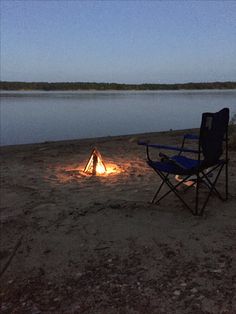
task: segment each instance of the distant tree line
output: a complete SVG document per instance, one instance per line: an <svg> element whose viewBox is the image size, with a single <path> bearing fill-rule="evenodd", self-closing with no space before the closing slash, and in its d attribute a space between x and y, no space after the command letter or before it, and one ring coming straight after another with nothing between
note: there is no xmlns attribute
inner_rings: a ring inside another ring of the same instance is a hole
<svg viewBox="0 0 236 314"><path fill-rule="evenodd" d="M187 90L220 89L236 89L236 82L230 82L232 81L224 82L211 82L195 83L169 84L147 84L149 83L141 84L129 84L107 83L83 82L58 82L54 83L42 82L20 82L0 81L0 90L32 90L55 91L60 90L64 91L69 90L116 90L180 90L182 89Z"/></svg>

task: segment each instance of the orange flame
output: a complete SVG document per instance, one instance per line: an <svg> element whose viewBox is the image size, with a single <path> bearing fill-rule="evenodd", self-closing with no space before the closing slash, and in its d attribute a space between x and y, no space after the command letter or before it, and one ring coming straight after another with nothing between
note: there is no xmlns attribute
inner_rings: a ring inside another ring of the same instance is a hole
<svg viewBox="0 0 236 314"><path fill-rule="evenodd" d="M93 149L93 150L87 163L84 169L84 172L89 174L96 175L96 174L100 175L105 174L107 170L104 162L102 159L101 155L97 149Z"/></svg>

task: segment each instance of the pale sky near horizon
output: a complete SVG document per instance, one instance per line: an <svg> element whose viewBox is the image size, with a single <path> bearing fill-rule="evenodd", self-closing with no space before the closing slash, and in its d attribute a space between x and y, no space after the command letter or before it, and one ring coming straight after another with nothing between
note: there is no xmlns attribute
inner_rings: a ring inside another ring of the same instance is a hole
<svg viewBox="0 0 236 314"><path fill-rule="evenodd" d="M45 81L52 82L69 81L135 83L164 83L187 82L236 81L236 1L62 1L30 1L11 1L1 0L1 80L16 81Z"/></svg>

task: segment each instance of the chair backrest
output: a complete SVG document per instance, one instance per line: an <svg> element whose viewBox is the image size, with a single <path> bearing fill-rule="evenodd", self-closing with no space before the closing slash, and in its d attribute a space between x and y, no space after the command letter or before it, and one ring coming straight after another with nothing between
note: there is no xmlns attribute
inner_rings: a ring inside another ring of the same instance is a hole
<svg viewBox="0 0 236 314"><path fill-rule="evenodd" d="M204 158L204 163L210 166L216 164L223 152L223 142L227 134L229 119L229 108L225 108L215 113L202 113L202 119L200 133L200 144Z"/></svg>

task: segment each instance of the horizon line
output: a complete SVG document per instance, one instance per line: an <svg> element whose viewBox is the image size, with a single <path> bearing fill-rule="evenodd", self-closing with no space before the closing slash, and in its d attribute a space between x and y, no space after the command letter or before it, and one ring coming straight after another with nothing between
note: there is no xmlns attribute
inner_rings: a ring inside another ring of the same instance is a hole
<svg viewBox="0 0 236 314"><path fill-rule="evenodd" d="M16 81L0 80L0 83L39 83L54 84L69 83L73 84L77 83L81 84L107 84L126 85L171 85L182 84L180 85L189 84L204 84L223 83L236 83L236 81L230 81L232 80L224 81L201 81L195 82L191 81L182 83L178 82L172 83L153 83L149 82L141 83L124 83L110 82L106 82L86 81Z"/></svg>

